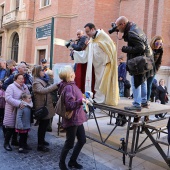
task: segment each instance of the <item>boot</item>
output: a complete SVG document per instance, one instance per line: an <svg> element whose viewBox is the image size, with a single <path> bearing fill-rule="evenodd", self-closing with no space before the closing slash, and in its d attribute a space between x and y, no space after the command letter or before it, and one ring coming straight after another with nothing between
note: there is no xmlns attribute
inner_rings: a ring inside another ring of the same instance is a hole
<svg viewBox="0 0 170 170"><path fill-rule="evenodd" d="M68 165L70 168L83 169L83 167L80 163L79 165L75 160L74 162L70 160L68 163Z"/></svg>
<svg viewBox="0 0 170 170"><path fill-rule="evenodd" d="M12 151L12 149L9 143L12 135L12 132L9 128L6 132L5 137L4 146L5 150L10 151Z"/></svg>
<svg viewBox="0 0 170 170"><path fill-rule="evenodd" d="M65 163L61 162L59 162L59 166L60 170L68 170L68 169Z"/></svg>

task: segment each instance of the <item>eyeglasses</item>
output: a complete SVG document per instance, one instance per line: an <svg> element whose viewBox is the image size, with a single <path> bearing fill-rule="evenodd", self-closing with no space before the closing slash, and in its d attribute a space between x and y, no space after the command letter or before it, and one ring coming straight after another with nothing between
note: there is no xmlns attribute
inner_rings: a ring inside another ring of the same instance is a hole
<svg viewBox="0 0 170 170"><path fill-rule="evenodd" d="M163 43L159 42L155 42L155 46L160 46L158 45L163 46Z"/></svg>

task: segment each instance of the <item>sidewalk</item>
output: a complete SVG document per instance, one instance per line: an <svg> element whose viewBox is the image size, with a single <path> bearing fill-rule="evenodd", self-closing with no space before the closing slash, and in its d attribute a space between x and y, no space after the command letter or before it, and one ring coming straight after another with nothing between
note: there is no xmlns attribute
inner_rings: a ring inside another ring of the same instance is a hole
<svg viewBox="0 0 170 170"><path fill-rule="evenodd" d="M10 152L5 150L3 147L3 140L2 129L0 129L0 170L55 170L53 169L59 170L59 165L58 167L59 161L59 156L65 140L65 138L62 138L56 137L49 133L47 133L46 138L46 139L50 144L50 151L49 153L45 153L39 152L36 150L37 144L37 127L33 127L30 132L29 135L28 140L28 144L34 149L27 154L24 154L18 153L18 149L13 147L13 151ZM94 169L103 170L112 170L101 163L97 161L96 162L88 156L83 153L80 153L78 160L78 162L82 164L85 170L96 170ZM70 153L67 158L67 162L69 161Z"/></svg>
<svg viewBox="0 0 170 170"><path fill-rule="evenodd" d="M45 153L37 152L36 148L37 146L37 127L33 125L29 134L28 143L34 149L27 154L19 154L17 148L14 148L12 152L8 152L4 150L3 145L3 137L1 127L0 128L0 160L1 164L0 166L0 170L52 170L54 169L59 170L58 164L59 160L59 156L65 140L65 133L61 133L57 137L57 131L58 115L55 115L53 122L53 132L47 132L46 139L50 144L50 153ZM126 165L123 165L122 158L122 154L119 152L102 145L91 140L87 139L87 142L83 148L78 158L78 162L82 164L85 170L128 170L129 159L126 155ZM166 164L155 147L153 146L139 153L133 158L133 170L165 170L170 169ZM118 127L114 133L108 140L109 143L112 144L118 148L120 147L120 138L125 137L126 131L125 132L126 127ZM106 125L109 121L109 117L99 118L98 121L100 125L102 136L105 137L113 129L113 125ZM86 133L89 133L90 136L99 136L95 122L92 118L89 122L84 123ZM147 136L143 133L140 137L140 142ZM96 114L100 115L106 115L101 110ZM161 145L167 153L167 146ZM151 144L151 142L148 138L146 144ZM155 116L150 116L150 119L155 119ZM69 159L70 155L69 153L66 163ZM113 119L113 123L115 123L115 119ZM132 136L132 132L130 132L130 136ZM130 144L128 147L130 148ZM131 141L128 142L131 143Z"/></svg>
<svg viewBox="0 0 170 170"><path fill-rule="evenodd" d="M88 139L86 144L85 145L82 150L83 153L91 157L91 159L101 163L102 164L113 170L127 170L128 168L129 162L129 158L130 157L126 156L126 165L123 165L122 156L123 155L119 152L102 145L96 142L92 141ZM164 161L163 159L157 150L154 146L153 146L139 153L133 158L133 162L132 164L133 170L163 170L170 169ZM108 142L111 144L113 143L118 149L120 146L120 138L125 137L126 133L125 128L126 130L126 126L124 127L118 127L114 133L114 135L111 135ZM104 117L97 120L100 125L102 136L104 137L114 128L110 125L107 125L108 122L109 124L109 117ZM90 120L86 123L84 123L85 128L86 132L90 134L90 136L95 136L95 137L99 136L96 125L94 120ZM55 135L57 138L57 127L58 117L57 114L54 118L53 127L53 131L51 134ZM145 132L144 134L140 135L140 137L139 141L142 141L146 136ZM166 154L167 152L168 146L161 145L165 151ZM151 142L149 138L145 143L144 147L147 144L151 144ZM60 137L64 139L65 135L64 133L60 133ZM150 119L155 119L155 117L150 115ZM98 113L98 115L105 115L105 114L101 112L102 113ZM131 131L130 134L130 138L131 140L132 133ZM115 119L113 119L113 123L115 123ZM131 145L131 143L133 141L129 141ZM128 147L130 148L130 144Z"/></svg>

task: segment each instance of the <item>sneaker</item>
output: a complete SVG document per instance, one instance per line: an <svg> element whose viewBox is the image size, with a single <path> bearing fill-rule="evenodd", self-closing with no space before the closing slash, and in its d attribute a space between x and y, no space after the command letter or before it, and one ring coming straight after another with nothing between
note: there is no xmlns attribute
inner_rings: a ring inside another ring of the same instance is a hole
<svg viewBox="0 0 170 170"><path fill-rule="evenodd" d="M21 153L28 153L28 151L23 148L19 148L18 152Z"/></svg>
<svg viewBox="0 0 170 170"><path fill-rule="evenodd" d="M141 107L131 106L129 107L124 107L125 110L137 111L141 111Z"/></svg>
<svg viewBox="0 0 170 170"><path fill-rule="evenodd" d="M150 103L149 105L146 101L146 103L141 103L141 107L145 108L149 108Z"/></svg>
<svg viewBox="0 0 170 170"><path fill-rule="evenodd" d="M74 162L70 161L69 160L68 165L70 168L83 169L83 167L80 163L79 165L76 161Z"/></svg>

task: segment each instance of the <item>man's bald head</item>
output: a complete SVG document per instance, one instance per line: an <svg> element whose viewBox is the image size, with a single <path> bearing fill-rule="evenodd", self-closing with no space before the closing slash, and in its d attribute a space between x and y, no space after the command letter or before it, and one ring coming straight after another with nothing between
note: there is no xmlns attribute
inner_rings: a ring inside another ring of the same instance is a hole
<svg viewBox="0 0 170 170"><path fill-rule="evenodd" d="M79 40L84 34L85 33L81 30L77 30L77 36Z"/></svg>
<svg viewBox="0 0 170 170"><path fill-rule="evenodd" d="M125 16L121 16L116 20L115 24L116 22L117 29L120 31L118 32L122 32L123 33L126 26L128 22L128 20Z"/></svg>

